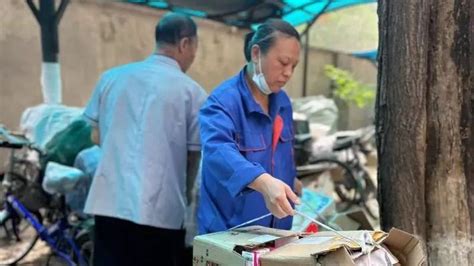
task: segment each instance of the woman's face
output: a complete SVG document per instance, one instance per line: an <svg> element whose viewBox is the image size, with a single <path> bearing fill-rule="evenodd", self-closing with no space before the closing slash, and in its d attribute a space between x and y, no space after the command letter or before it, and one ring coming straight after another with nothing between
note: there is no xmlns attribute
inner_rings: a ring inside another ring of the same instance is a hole
<svg viewBox="0 0 474 266"><path fill-rule="evenodd" d="M299 60L300 45L297 39L293 37L289 37L282 35L277 35L275 41L266 54L261 54L260 56L262 67L262 71L269 86L272 92L278 92L290 79ZM258 57L261 51L257 45L252 48L252 59L258 71Z"/></svg>

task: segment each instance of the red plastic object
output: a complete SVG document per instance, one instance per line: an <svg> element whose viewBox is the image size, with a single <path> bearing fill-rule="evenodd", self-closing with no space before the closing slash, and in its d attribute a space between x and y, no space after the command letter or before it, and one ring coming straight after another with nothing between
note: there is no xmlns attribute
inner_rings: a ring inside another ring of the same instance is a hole
<svg viewBox="0 0 474 266"><path fill-rule="evenodd" d="M310 233L316 233L320 230L319 229L318 225L312 222L312 223L309 224L305 231L305 232Z"/></svg>

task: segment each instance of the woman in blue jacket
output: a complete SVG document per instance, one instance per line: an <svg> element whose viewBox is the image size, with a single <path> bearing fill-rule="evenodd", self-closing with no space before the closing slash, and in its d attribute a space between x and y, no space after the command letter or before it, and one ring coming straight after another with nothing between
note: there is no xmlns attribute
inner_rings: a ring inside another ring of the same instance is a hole
<svg viewBox="0 0 474 266"><path fill-rule="evenodd" d="M273 214L253 223L274 228L287 229L291 227L294 203L298 204L299 199L293 191L296 173L293 152L292 107L288 96L282 88L289 80L298 62L300 50L299 34L291 25L282 20L272 19L260 25L256 31L249 33L246 37L244 52L247 63L238 74L225 81L214 90L202 108L200 114L202 151L203 152L201 198L198 214L199 230L201 234L225 230L269 213Z"/></svg>

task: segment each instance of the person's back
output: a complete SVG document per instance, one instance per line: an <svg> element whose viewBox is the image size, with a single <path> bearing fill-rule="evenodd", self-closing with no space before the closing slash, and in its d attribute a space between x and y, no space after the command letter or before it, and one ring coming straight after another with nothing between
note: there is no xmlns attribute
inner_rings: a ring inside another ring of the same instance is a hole
<svg viewBox="0 0 474 266"><path fill-rule="evenodd" d="M176 224L175 220L183 220L185 201L184 195L185 181L185 172L183 166L186 162L187 150L187 115L197 108L194 104L203 100L199 86L180 70L178 64L170 58L160 55L152 55L144 61L114 68L105 73L102 78L106 84L103 88L99 113L100 129L100 145L104 154L95 176L107 177L99 180L110 181L121 185L104 184L112 191L105 193L94 193L98 186L93 186L91 193L97 196L86 205L86 211L96 208L102 209L101 215L107 215L127 219L140 224L170 228L179 228L181 224ZM124 190L141 191L133 195L121 195ZM156 215L141 216L140 213L156 212ZM163 182L166 187L167 193L161 193ZM157 205L158 198L167 205ZM175 210L168 213L169 208Z"/></svg>
<svg viewBox="0 0 474 266"><path fill-rule="evenodd" d="M190 153L199 153L200 148L197 113L206 96L204 90L184 73L189 67L194 59L197 44L195 23L186 16L172 14L164 17L156 27L157 52L143 61L116 67L103 74L84 113L87 119L97 126L100 145L103 153L94 178L85 207L85 212L96 215L96 236L98 252L94 259L95 265L141 263L146 264L158 255L155 249L174 259L184 243L184 217L186 202L186 185L190 175L188 161ZM134 236L116 247L117 240L111 235L113 231L125 231ZM122 253L131 255L129 260L116 255Z"/></svg>

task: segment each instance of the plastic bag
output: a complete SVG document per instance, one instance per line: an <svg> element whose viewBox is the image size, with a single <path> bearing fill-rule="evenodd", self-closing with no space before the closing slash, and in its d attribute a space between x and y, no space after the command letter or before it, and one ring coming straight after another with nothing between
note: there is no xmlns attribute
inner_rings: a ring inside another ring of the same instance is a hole
<svg viewBox="0 0 474 266"><path fill-rule="evenodd" d="M40 161L43 166L50 162L54 162L68 166L72 166L78 153L83 150L93 146L94 144L91 139L92 128L86 120L78 119L69 124L67 127L55 134L51 140L47 144L44 149L45 155L41 157Z"/></svg>
<svg viewBox="0 0 474 266"><path fill-rule="evenodd" d="M328 134L333 133L337 130L338 110L334 100L320 95L318 96L313 96L295 99L292 100L292 104L294 112L300 113L305 115L309 121L310 125L311 133L315 139L319 138L320 136Z"/></svg>
<svg viewBox="0 0 474 266"><path fill-rule="evenodd" d="M46 145L56 133L62 130L66 127L73 121L78 119L83 114L83 108L74 107L70 107L62 105L54 105L42 104L36 106L30 107L25 110L22 115L20 124L20 128L27 138L39 148L43 150Z"/></svg>
<svg viewBox="0 0 474 266"><path fill-rule="evenodd" d="M82 171L76 168L66 166L53 162L49 162L46 167L45 174L42 184L43 189L50 194L66 194L74 190L76 186L79 182L85 175Z"/></svg>
<svg viewBox="0 0 474 266"><path fill-rule="evenodd" d="M67 194L66 195L66 202L71 209L72 210L82 215L84 215L83 211L90 187L102 154L101 149L96 145L91 147L80 152L77 156L74 163L74 167L84 172L85 176L78 183L75 190Z"/></svg>

